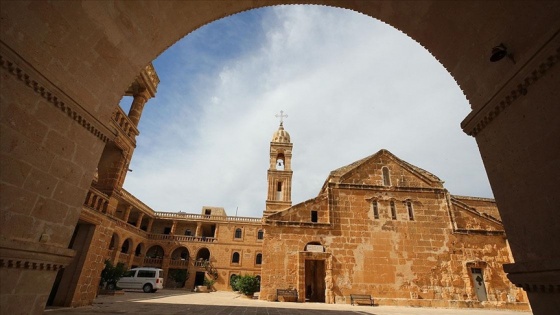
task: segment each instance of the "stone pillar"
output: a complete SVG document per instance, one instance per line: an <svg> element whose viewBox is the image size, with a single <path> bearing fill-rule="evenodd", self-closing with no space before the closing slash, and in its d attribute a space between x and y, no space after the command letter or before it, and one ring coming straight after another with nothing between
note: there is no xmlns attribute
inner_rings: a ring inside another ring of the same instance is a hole
<svg viewBox="0 0 560 315"><path fill-rule="evenodd" d="M128 115L132 123L137 127L140 120L141 116L144 106L149 98L149 94L147 90L142 90L137 93L133 95L133 101Z"/></svg>
<svg viewBox="0 0 560 315"><path fill-rule="evenodd" d="M201 230L202 222L197 222L197 226L195 234L196 237L200 237L201 235Z"/></svg>
<svg viewBox="0 0 560 315"><path fill-rule="evenodd" d="M515 262L504 266L509 279L516 285L526 290L534 315L556 314L560 308L560 244L557 240L560 235L560 215L558 210L560 203L560 124L558 120L560 116L560 66L556 64L560 59L557 49L560 38L557 36L555 44L543 49L489 102L469 115L463 123L464 130L469 134L475 136L501 216Z"/></svg>
<svg viewBox="0 0 560 315"><path fill-rule="evenodd" d="M154 218L150 218L148 224L146 232L149 233L151 233L152 227L154 222Z"/></svg>
<svg viewBox="0 0 560 315"><path fill-rule="evenodd" d="M174 220L172 224L171 230L170 233L172 235L176 234L175 233L176 228L177 224L177 221Z"/></svg>
<svg viewBox="0 0 560 315"><path fill-rule="evenodd" d="M131 205L128 205L126 209L125 210L124 217L123 215L123 220L126 224L127 223L129 218L132 207Z"/></svg>
<svg viewBox="0 0 560 315"><path fill-rule="evenodd" d="M136 223L136 227L139 228L141 227L141 225L144 215L144 213L140 213L139 217Z"/></svg>

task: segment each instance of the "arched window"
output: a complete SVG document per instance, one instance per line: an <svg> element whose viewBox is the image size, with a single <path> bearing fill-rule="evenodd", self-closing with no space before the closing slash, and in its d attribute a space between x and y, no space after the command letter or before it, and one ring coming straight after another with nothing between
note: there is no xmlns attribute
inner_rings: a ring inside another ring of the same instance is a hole
<svg viewBox="0 0 560 315"><path fill-rule="evenodd" d="M206 248L201 248L197 253L196 259L198 260L196 261L209 261L210 259L210 251Z"/></svg>
<svg viewBox="0 0 560 315"><path fill-rule="evenodd" d="M135 256L141 256L142 253L144 248L144 244L142 243L141 243L137 245L135 252Z"/></svg>
<svg viewBox="0 0 560 315"><path fill-rule="evenodd" d="M411 201L407 201L406 203L409 217L410 220L414 220L414 215L412 206L412 202Z"/></svg>
<svg viewBox="0 0 560 315"><path fill-rule="evenodd" d="M147 258L162 259L164 255L164 251L162 247L158 245L153 245L155 246L150 247L146 253L146 256Z"/></svg>
<svg viewBox="0 0 560 315"><path fill-rule="evenodd" d="M397 218L395 205L394 201L392 201L390 202L391 214L392 220L396 220Z"/></svg>
<svg viewBox="0 0 560 315"><path fill-rule="evenodd" d="M257 235L257 239L259 240L263 240L264 238L264 231L262 230L258 230Z"/></svg>
<svg viewBox="0 0 560 315"><path fill-rule="evenodd" d="M262 254L260 253L259 252L256 256L255 260L255 264L257 265L261 265L262 263Z"/></svg>
<svg viewBox="0 0 560 315"><path fill-rule="evenodd" d="M382 169L383 177L383 185L386 186L390 186L391 184L390 180L390 176L389 169L387 167L383 167Z"/></svg>
<svg viewBox="0 0 560 315"><path fill-rule="evenodd" d="M285 159L283 154L281 152L276 158L276 170L284 170L285 168Z"/></svg>
<svg viewBox="0 0 560 315"><path fill-rule="evenodd" d="M242 230L241 228L237 228L235 231L235 233L234 238L237 239L241 239L242 237Z"/></svg>
<svg viewBox="0 0 560 315"><path fill-rule="evenodd" d="M130 239L126 239L122 245L121 248L121 252L124 253L128 254L131 246L131 241Z"/></svg>
<svg viewBox="0 0 560 315"><path fill-rule="evenodd" d="M238 252L234 252L232 256L232 263L237 264L240 262L240 254Z"/></svg>

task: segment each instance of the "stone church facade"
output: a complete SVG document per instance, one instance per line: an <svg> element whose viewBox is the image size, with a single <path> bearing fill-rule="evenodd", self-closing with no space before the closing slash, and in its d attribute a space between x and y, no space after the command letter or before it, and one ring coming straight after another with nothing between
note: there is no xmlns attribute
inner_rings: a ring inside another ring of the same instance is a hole
<svg viewBox="0 0 560 315"><path fill-rule="evenodd" d="M448 307L481 307L485 306L527 309L526 298L522 291L509 282L501 266L513 261L496 205L492 199L450 195L438 177L397 157L385 149L330 173L317 197L281 210L276 207L277 201L289 201L291 197L283 195L282 186L291 184L291 148L290 137L281 125L271 144L271 169L269 173L269 191L264 219L265 233L263 252L261 299L276 301L276 289L297 289L299 302L350 303L350 294L371 294L379 304ZM283 170L275 170L273 161L286 165Z"/></svg>

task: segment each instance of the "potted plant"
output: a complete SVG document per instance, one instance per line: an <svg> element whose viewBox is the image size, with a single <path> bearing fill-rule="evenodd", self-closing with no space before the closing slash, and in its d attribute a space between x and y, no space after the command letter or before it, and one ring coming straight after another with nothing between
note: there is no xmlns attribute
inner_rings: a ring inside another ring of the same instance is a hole
<svg viewBox="0 0 560 315"><path fill-rule="evenodd" d="M118 265L113 265L110 260L105 260L105 267L101 274L101 287L106 290L105 294L109 293L114 295L114 291L119 289L117 286L117 282L121 279L123 275L127 270L126 266L120 262L116 264ZM112 293L106 291L113 291Z"/></svg>
<svg viewBox="0 0 560 315"><path fill-rule="evenodd" d="M237 286L237 279L240 277L237 275L232 275L231 277L230 284L233 291L239 291L239 288Z"/></svg>
<svg viewBox="0 0 560 315"><path fill-rule="evenodd" d="M235 285L238 290L242 293L248 297L252 297L254 293L258 291L260 286L259 280L256 276L250 275L246 275L242 276L239 276L235 281Z"/></svg>
<svg viewBox="0 0 560 315"><path fill-rule="evenodd" d="M215 282L215 280L207 278L205 278L203 284L208 290L209 291L211 291L213 286Z"/></svg>
<svg viewBox="0 0 560 315"><path fill-rule="evenodd" d="M185 286L185 282L189 279L189 274L187 270L185 269L170 269L169 274L170 278L175 282L176 286L177 287L182 288Z"/></svg>

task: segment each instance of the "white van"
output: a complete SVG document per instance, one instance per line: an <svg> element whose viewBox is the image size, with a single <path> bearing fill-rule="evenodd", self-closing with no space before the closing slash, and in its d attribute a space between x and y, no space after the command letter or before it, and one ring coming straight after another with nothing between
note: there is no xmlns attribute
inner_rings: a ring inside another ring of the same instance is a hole
<svg viewBox="0 0 560 315"><path fill-rule="evenodd" d="M117 287L124 289L142 289L146 293L155 292L159 289L163 289L163 270L158 268L141 267L137 268L133 268L126 272L123 276L117 283Z"/></svg>

